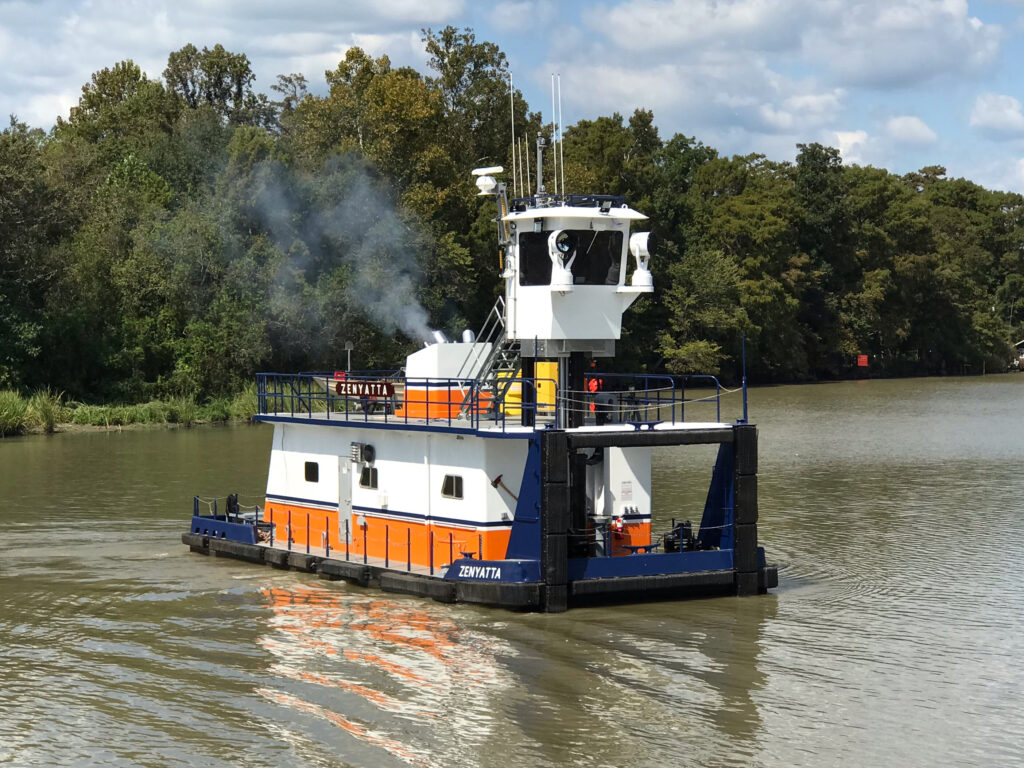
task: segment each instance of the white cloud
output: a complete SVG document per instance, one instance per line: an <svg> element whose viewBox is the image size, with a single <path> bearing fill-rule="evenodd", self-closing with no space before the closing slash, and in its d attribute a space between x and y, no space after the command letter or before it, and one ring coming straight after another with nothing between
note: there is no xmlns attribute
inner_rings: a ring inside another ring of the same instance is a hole
<svg viewBox="0 0 1024 768"><path fill-rule="evenodd" d="M396 65L425 66L426 59L420 37L420 28L458 22L458 15L465 11L465 0L348 0L343 7L329 0L294 0L286 5L274 0L179 0L173 4L162 0L46 0L38 2L0 2L0 114L14 113L31 124L46 127L76 103L80 88L95 72L130 57L152 78L161 77L169 53L190 42L201 48L221 43L228 49L250 56L258 89L266 91L279 73L301 72L308 77L311 89L323 88L322 72L334 68L350 46L359 44L376 56L386 52Z"/></svg>
<svg viewBox="0 0 1024 768"><path fill-rule="evenodd" d="M844 163L849 164L866 164L864 153L870 139L869 134L863 130L856 130L852 131L836 131L834 136Z"/></svg>
<svg viewBox="0 0 1024 768"><path fill-rule="evenodd" d="M819 5L819 23L812 27L816 33L804 36L804 51L807 56L828 66L842 82L880 87L904 87L947 75L956 77L979 72L993 64L999 51L1003 31L998 25L986 24L969 15L966 0L879 0L855 3L829 0Z"/></svg>
<svg viewBox="0 0 1024 768"><path fill-rule="evenodd" d="M1014 138L1024 136L1024 113L1021 102L1012 96L987 92L979 95L974 104L970 118L970 125L998 138Z"/></svg>
<svg viewBox="0 0 1024 768"><path fill-rule="evenodd" d="M897 143L911 145L931 144L937 140L937 135L924 121L915 116L897 116L888 120L885 127L887 136Z"/></svg>
<svg viewBox="0 0 1024 768"><path fill-rule="evenodd" d="M962 175L988 189L1020 193L1024 192L1024 158L1018 158L1007 161L1004 156L997 158L971 162L961 171L950 168L949 176L954 177Z"/></svg>
<svg viewBox="0 0 1024 768"><path fill-rule="evenodd" d="M632 0L610 9L598 6L587 14L590 28L614 37L622 47L635 53L640 53L667 48L693 50L708 48L726 49L738 46L759 50L776 50L798 46L800 37L800 26L791 22L804 0Z"/></svg>
<svg viewBox="0 0 1024 768"><path fill-rule="evenodd" d="M869 84L888 87L922 82L943 74L957 75L979 71L994 62L1003 35L1001 28L968 15L967 0L799 0L628 0L611 8L598 7L586 13L589 26L631 52L634 57L688 56L707 49L730 51L738 56L762 53L786 54L830 72L843 84Z"/></svg>
<svg viewBox="0 0 1024 768"><path fill-rule="evenodd" d="M425 46L418 31L410 31L387 34L353 34L352 39L353 44L363 49L372 56L378 57L386 54L391 59L413 64L422 68L426 65L428 59Z"/></svg>
<svg viewBox="0 0 1024 768"><path fill-rule="evenodd" d="M839 114L845 94L841 89L822 90L813 81L797 82L773 72L761 61L712 56L701 60L631 68L612 63L584 65L583 61L550 63L544 65L543 72L562 72L563 96L566 104L578 112L604 114L616 111L627 115L637 108L651 108L662 124L678 125L686 132L706 132L713 127L727 125L758 134L790 134L800 140L815 128L827 123Z"/></svg>
<svg viewBox="0 0 1024 768"><path fill-rule="evenodd" d="M695 49L664 51L659 55L625 55L614 49L632 33L639 34L639 28L619 30L619 19L611 11L609 23L617 32L605 38L578 32L559 37L562 44L553 50L560 57L547 60L533 71L537 88L543 88L549 72L561 72L566 115L587 116L617 112L627 116L636 108L651 108L666 138L677 131L692 135L724 152L772 151L775 157L793 157L796 143L813 140L842 114L848 94L843 88L825 86L815 78L774 69L767 54L709 44ZM753 30L757 20L728 17L720 23ZM653 39L670 32L652 31ZM661 26L671 27L669 18Z"/></svg>
<svg viewBox="0 0 1024 768"><path fill-rule="evenodd" d="M490 22L497 29L504 32L522 33L551 23L555 15L555 8L553 0L506 0L495 5L490 14Z"/></svg>

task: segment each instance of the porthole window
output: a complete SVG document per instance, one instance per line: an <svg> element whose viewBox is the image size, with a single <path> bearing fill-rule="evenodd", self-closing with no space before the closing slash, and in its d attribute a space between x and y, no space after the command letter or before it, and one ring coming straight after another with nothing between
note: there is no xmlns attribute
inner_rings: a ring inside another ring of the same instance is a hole
<svg viewBox="0 0 1024 768"><path fill-rule="evenodd" d="M317 462L305 462L305 480L308 482L314 483L318 482L319 476L319 466Z"/></svg>
<svg viewBox="0 0 1024 768"><path fill-rule="evenodd" d="M377 489L378 485L378 468L365 466L362 469L359 483L361 488Z"/></svg>
<svg viewBox="0 0 1024 768"><path fill-rule="evenodd" d="M445 475L442 487L442 496L446 498L463 499L463 477L455 475Z"/></svg>

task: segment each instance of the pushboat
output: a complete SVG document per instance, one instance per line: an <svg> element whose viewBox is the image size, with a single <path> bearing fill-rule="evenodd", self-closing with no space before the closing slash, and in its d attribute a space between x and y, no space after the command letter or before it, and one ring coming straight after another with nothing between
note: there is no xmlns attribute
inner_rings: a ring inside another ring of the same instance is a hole
<svg viewBox="0 0 1024 768"><path fill-rule="evenodd" d="M274 426L264 505L245 508L232 493L222 505L195 496L189 531L181 536L191 551L314 573L319 577L439 600L554 612L597 601L633 602L717 595L756 595L778 585L777 571L757 542L757 427L747 421L745 378L742 418L721 422L721 386L715 377L598 373L595 361L613 357L625 312L638 297L653 292L649 232L630 230L648 218L614 195L548 194L543 182L544 137L537 137L537 192L511 199L500 166L473 170L480 196L494 197L504 290L478 334L467 331L459 342L441 335L410 355L400 372L318 372L257 374L258 420ZM700 523L673 519L663 532L652 532L652 452L656 447L718 445ZM695 386L716 413L714 421L688 421Z"/></svg>

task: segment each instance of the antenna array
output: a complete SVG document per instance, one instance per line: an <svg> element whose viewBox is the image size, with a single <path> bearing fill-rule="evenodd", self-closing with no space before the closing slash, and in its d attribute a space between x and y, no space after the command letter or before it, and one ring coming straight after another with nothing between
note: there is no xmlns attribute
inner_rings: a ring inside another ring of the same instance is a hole
<svg viewBox="0 0 1024 768"><path fill-rule="evenodd" d="M561 86L560 73L551 73L552 112L551 127L554 194L565 194L564 155ZM511 115L512 163L513 175L512 188L513 194L523 197L532 189L532 175L530 165L528 139L517 141L515 126L515 91L512 77L509 73L510 111ZM524 171L524 155L525 157L525 174Z"/></svg>

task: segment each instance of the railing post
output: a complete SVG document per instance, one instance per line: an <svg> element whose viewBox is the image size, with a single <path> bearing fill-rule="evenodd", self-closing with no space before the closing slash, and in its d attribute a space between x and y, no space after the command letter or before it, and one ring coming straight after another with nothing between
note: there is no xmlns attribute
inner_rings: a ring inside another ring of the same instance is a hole
<svg viewBox="0 0 1024 768"><path fill-rule="evenodd" d="M478 533L478 559L483 561L483 552L482 535Z"/></svg>
<svg viewBox="0 0 1024 768"><path fill-rule="evenodd" d="M449 566L454 562L453 553L453 535L451 531L449 534Z"/></svg>
<svg viewBox="0 0 1024 768"><path fill-rule="evenodd" d="M411 571L411 526L407 530L407 571Z"/></svg>
<svg viewBox="0 0 1024 768"><path fill-rule="evenodd" d="M367 550L367 534L368 524L366 523L364 517L364 522L362 526L363 536L364 562L365 565L368 559Z"/></svg>
<svg viewBox="0 0 1024 768"><path fill-rule="evenodd" d="M194 495L194 507L193 516L199 516L199 497Z"/></svg>
<svg viewBox="0 0 1024 768"><path fill-rule="evenodd" d="M430 574L433 575L434 573L434 534L433 530L429 530L429 564Z"/></svg>
<svg viewBox="0 0 1024 768"><path fill-rule="evenodd" d="M286 529L287 535L287 548L290 552L292 543L292 522L291 524L292 513L290 509L288 511L287 525Z"/></svg>
<svg viewBox="0 0 1024 768"><path fill-rule="evenodd" d="M385 529L385 567L388 568L389 566L389 525L386 524Z"/></svg>
<svg viewBox="0 0 1024 768"><path fill-rule="evenodd" d="M329 534L330 530L330 520L328 515L325 515L325 527L324 532L325 548L325 556L328 557L330 556L330 538Z"/></svg>
<svg viewBox="0 0 1024 768"><path fill-rule="evenodd" d="M749 423L748 422L747 382L746 369L745 342L745 332L742 336L742 379L743 401L743 424Z"/></svg>
<svg viewBox="0 0 1024 768"><path fill-rule="evenodd" d="M350 561L350 520L346 518L345 523L345 539L346 561Z"/></svg>
<svg viewBox="0 0 1024 768"><path fill-rule="evenodd" d="M306 553L309 554L310 552L310 513L307 512L306 529Z"/></svg>

